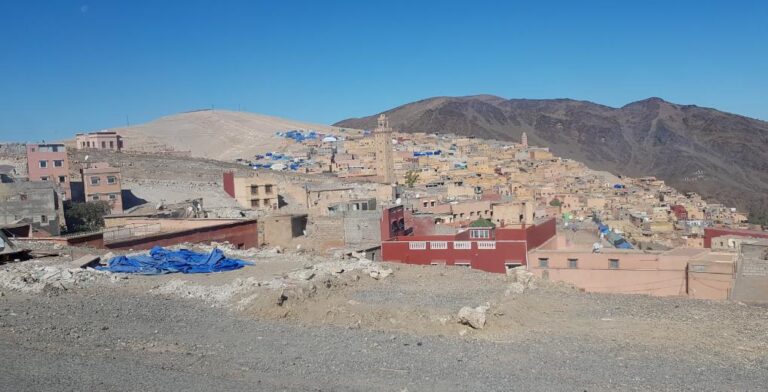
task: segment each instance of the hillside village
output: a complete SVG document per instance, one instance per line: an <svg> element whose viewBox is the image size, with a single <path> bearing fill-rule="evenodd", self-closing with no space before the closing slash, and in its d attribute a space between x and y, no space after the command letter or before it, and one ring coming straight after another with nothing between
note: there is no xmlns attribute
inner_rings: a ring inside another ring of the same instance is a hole
<svg viewBox="0 0 768 392"><path fill-rule="evenodd" d="M147 249L153 246L215 240L243 248L277 247L326 254L360 254L373 261L455 266L506 274L521 267L544 279L570 283L583 290L718 299L767 300L766 291L760 291L765 274L745 275L748 263L757 263L757 271L765 268L764 262L747 260L742 252L745 245L766 247L760 238L768 238L768 232L748 223L744 213L691 193L681 194L654 177L628 178L591 170L580 162L556 157L546 147L530 146L524 133L519 144L436 134L395 132L383 114L374 130L347 130L277 129L266 135L277 148L249 156L232 156L227 160L200 159L168 146L133 148L115 131L80 133L71 142L3 146L0 224L7 235L22 246L28 240L107 249ZM83 203L105 202L108 206L100 227L78 227L67 219L66 210Z"/></svg>
<svg viewBox="0 0 768 392"><path fill-rule="evenodd" d="M164 143L122 137L131 130L79 133L63 143L11 143L0 145L0 301L6 308L0 319L1 344L12 357L43 351L42 369L53 369L65 358L83 358L83 367L116 366L127 371L155 361L161 369L152 380L115 381L105 372L92 375L86 385L132 386L183 385L190 389L240 389L259 384L271 389L348 388L364 366L368 375L365 390L431 390L437 378L442 389L486 387L468 374L515 375L515 385L537 387L542 379L512 362L492 363L490 355L527 361L579 361L585 372L578 385L614 385L592 376L604 371L604 357L622 364L618 372L636 388L663 388L673 375L709 368L716 369L684 384L699 389L727 379L733 388L762 384L765 365L768 286L768 232L747 223L743 213L692 194L681 194L655 178L622 178L552 154L547 148L529 145L524 134L519 144L438 134L396 132L383 114L371 130L294 128L260 131L265 151L213 159ZM61 379L55 371L38 376L38 385L83 386L82 379ZM451 376L427 365L434 357L458 357L457 365L449 365ZM316 362L305 350L322 352L336 360ZM573 376L555 371L555 385ZM204 265L181 260L186 257L203 257ZM394 347L418 350L390 356ZM135 331L149 328L155 332L137 337ZM280 376L266 376L279 363ZM179 275L180 268L204 269ZM178 373L188 382L167 378ZM7 362L12 374L19 364ZM226 363L240 363L235 372Z"/></svg>

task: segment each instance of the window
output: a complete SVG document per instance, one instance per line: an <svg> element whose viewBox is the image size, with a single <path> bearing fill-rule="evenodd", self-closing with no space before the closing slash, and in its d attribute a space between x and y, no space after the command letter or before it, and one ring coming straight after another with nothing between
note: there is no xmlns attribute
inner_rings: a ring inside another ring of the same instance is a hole
<svg viewBox="0 0 768 392"><path fill-rule="evenodd" d="M101 143L101 147L104 148L106 148L106 142L102 141Z"/></svg>
<svg viewBox="0 0 768 392"><path fill-rule="evenodd" d="M568 261L568 268L573 269L577 269L578 267L578 259L573 258L569 258Z"/></svg>
<svg viewBox="0 0 768 392"><path fill-rule="evenodd" d="M54 167L63 167L64 160L54 160Z"/></svg>
<svg viewBox="0 0 768 392"><path fill-rule="evenodd" d="M426 250L426 242L424 241L413 241L409 242L409 250Z"/></svg>
<svg viewBox="0 0 768 392"><path fill-rule="evenodd" d="M91 176L90 179L91 185L99 185L100 183L100 177L96 176Z"/></svg>
<svg viewBox="0 0 768 392"><path fill-rule="evenodd" d="M272 185L265 185L265 193L270 194L272 193Z"/></svg>
<svg viewBox="0 0 768 392"><path fill-rule="evenodd" d="M107 176L107 183L110 184L116 184L117 180L116 176Z"/></svg>
<svg viewBox="0 0 768 392"><path fill-rule="evenodd" d="M60 176L58 177L59 183L65 183L66 181L66 176Z"/></svg>
<svg viewBox="0 0 768 392"><path fill-rule="evenodd" d="M99 199L99 195L97 194L95 194L91 196L91 199L94 201L98 201Z"/></svg>
<svg viewBox="0 0 768 392"><path fill-rule="evenodd" d="M41 215L41 223L47 223L48 219L46 215Z"/></svg>
<svg viewBox="0 0 768 392"><path fill-rule="evenodd" d="M19 196L21 201L26 201L28 198L26 194L20 194Z"/></svg>
<svg viewBox="0 0 768 392"><path fill-rule="evenodd" d="M252 194L254 194L255 195L259 193L258 191L258 187L257 185L254 185L250 186L251 195Z"/></svg>
<svg viewBox="0 0 768 392"><path fill-rule="evenodd" d="M539 263L539 268L548 268L549 266L549 259L547 258L540 258L538 259Z"/></svg>
<svg viewBox="0 0 768 392"><path fill-rule="evenodd" d="M458 249L467 250L471 249L471 242L469 241L455 241L453 244L454 249Z"/></svg>
<svg viewBox="0 0 768 392"><path fill-rule="evenodd" d="M445 266L446 264L445 260L432 260L430 263L430 265L437 266Z"/></svg>
<svg viewBox="0 0 768 392"><path fill-rule="evenodd" d="M495 247L496 242L494 241L479 241L477 242L478 246L478 249L490 250L491 249L496 249L496 245Z"/></svg>
<svg viewBox="0 0 768 392"><path fill-rule="evenodd" d="M260 203L260 200L258 199L252 199L251 202L251 207L259 207Z"/></svg>
<svg viewBox="0 0 768 392"><path fill-rule="evenodd" d="M117 199L117 195L113 193L112 193L108 195L109 199L109 200L113 201Z"/></svg>
<svg viewBox="0 0 768 392"><path fill-rule="evenodd" d="M40 177L40 180L43 181L48 181L49 179L49 177L47 176L44 176Z"/></svg>
<svg viewBox="0 0 768 392"><path fill-rule="evenodd" d="M617 259L609 259L610 265L610 269L618 269L619 267L619 260Z"/></svg>
<svg viewBox="0 0 768 392"><path fill-rule="evenodd" d="M48 166L48 161L46 160L40 160L39 163L39 167L42 168L47 168Z"/></svg>
<svg viewBox="0 0 768 392"><path fill-rule="evenodd" d="M110 148L114 148L114 141L109 141L109 146Z"/></svg>
<svg viewBox="0 0 768 392"><path fill-rule="evenodd" d="M471 268L471 264L470 261L466 260L457 261L453 264L456 266L467 268Z"/></svg>
<svg viewBox="0 0 768 392"><path fill-rule="evenodd" d="M486 238L490 238L490 233L488 229L471 229L470 232L470 238L482 238L480 239Z"/></svg>
<svg viewBox="0 0 768 392"><path fill-rule="evenodd" d="M447 249L447 242L445 241L431 241L430 244L430 249L436 249L440 250Z"/></svg>

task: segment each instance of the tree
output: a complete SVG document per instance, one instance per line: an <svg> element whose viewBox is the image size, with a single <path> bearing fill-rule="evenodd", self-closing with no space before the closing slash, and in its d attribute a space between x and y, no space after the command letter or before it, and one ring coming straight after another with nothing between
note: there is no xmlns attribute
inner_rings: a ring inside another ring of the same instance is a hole
<svg viewBox="0 0 768 392"><path fill-rule="evenodd" d="M98 230L104 227L104 221L103 216L111 214L111 208L108 202L104 201L93 201L84 203L73 203L69 208L65 210L65 218L67 225L67 230L70 232L93 231Z"/></svg>
<svg viewBox="0 0 768 392"><path fill-rule="evenodd" d="M548 204L551 206L555 207L559 207L563 204L558 199L554 199Z"/></svg>
<svg viewBox="0 0 768 392"><path fill-rule="evenodd" d="M419 173L416 171L410 170L406 172L405 177L405 183L409 188L413 188L415 183L417 182L419 178Z"/></svg>

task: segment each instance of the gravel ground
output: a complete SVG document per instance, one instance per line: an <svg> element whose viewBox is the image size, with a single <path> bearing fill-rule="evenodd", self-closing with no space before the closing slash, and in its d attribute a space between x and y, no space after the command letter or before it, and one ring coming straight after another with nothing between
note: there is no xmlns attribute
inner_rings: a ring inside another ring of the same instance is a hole
<svg viewBox="0 0 768 392"><path fill-rule="evenodd" d="M608 341L555 336L534 341L496 342L440 336L425 336L323 326L307 327L267 321L243 319L221 309L202 306L194 302L142 295L126 296L107 288L55 296L16 294L0 297L0 385L8 391L133 390L171 391L250 390L332 391L513 390L545 391L606 390L763 390L768 380L768 367L764 360L759 368L689 358L672 349L637 346Z"/></svg>

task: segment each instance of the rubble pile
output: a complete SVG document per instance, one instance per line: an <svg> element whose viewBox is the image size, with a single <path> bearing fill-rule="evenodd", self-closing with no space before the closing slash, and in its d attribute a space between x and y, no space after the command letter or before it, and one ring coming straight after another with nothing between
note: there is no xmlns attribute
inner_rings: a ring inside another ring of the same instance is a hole
<svg viewBox="0 0 768 392"><path fill-rule="evenodd" d="M89 285L99 280L107 281L120 279L120 277L92 269L73 268L68 265L50 265L44 266L21 263L8 266L0 271L0 288L24 292L38 293L59 290L66 290Z"/></svg>
<svg viewBox="0 0 768 392"><path fill-rule="evenodd" d="M486 321L486 314L490 306L488 305L484 305L473 308L466 306L461 308L458 314L458 322L461 324L467 325L475 329L481 329L485 327Z"/></svg>
<svg viewBox="0 0 768 392"><path fill-rule="evenodd" d="M535 288L537 278L523 267L518 267L511 270L508 274L513 280L508 286L505 292L505 296L509 296L511 294L522 294L525 290Z"/></svg>

